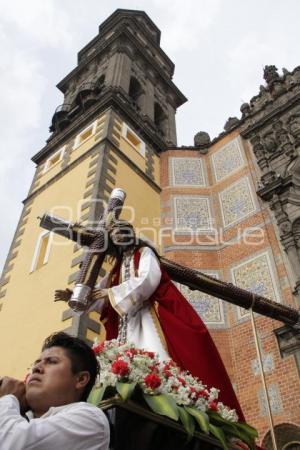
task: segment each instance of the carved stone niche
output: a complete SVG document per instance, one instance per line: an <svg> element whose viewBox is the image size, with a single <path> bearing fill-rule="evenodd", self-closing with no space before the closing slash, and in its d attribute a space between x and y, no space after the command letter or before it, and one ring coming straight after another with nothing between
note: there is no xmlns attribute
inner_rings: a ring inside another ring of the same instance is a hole
<svg viewBox="0 0 300 450"><path fill-rule="evenodd" d="M295 156L295 152L294 139L283 124L281 120L279 120L274 123L272 127L274 131L275 139L276 142L278 146L278 150L280 153L284 153L285 155L289 157L293 157Z"/></svg>
<svg viewBox="0 0 300 450"><path fill-rule="evenodd" d="M277 147L275 138L273 132L270 132L266 134L263 136L264 149L265 148L269 154L272 154L276 152Z"/></svg>
<svg viewBox="0 0 300 450"><path fill-rule="evenodd" d="M295 141L295 146L296 148L300 147L300 113L298 114L293 114L289 119L287 124L289 132L293 137Z"/></svg>
<svg viewBox="0 0 300 450"><path fill-rule="evenodd" d="M300 217L298 222L296 220L296 225L292 224L289 216L283 206L282 201L278 195L274 194L271 202L270 207L273 211L279 229L280 235L280 239L288 258L296 283L294 289L294 293L295 297L299 298L300 289L300 247L298 247L295 237L296 235L300 237ZM298 225L298 232L294 230Z"/></svg>
<svg viewBox="0 0 300 450"><path fill-rule="evenodd" d="M300 329L296 329L288 326L284 326L274 330L281 356L283 358L287 357L291 355L294 355L298 370L300 375Z"/></svg>

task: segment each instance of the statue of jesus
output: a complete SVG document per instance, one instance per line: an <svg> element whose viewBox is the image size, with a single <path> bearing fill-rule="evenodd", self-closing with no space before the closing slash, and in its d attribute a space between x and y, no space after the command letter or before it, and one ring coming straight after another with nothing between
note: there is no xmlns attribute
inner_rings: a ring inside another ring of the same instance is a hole
<svg viewBox="0 0 300 450"><path fill-rule="evenodd" d="M96 311L101 314L101 319L106 329L106 340L118 339L122 342L132 342L138 347L157 352L163 360L171 358L183 369L198 377L205 384L209 387L214 386L220 390L219 399L228 406L236 410L240 421L245 419L227 373L217 349L204 323L189 303L176 287L167 274L161 267L158 252L147 243L140 239L136 239L132 225L122 220L114 224L109 232L112 244L109 253L115 258L115 264L111 272L103 278L101 282L93 292L93 302L88 311Z"/></svg>

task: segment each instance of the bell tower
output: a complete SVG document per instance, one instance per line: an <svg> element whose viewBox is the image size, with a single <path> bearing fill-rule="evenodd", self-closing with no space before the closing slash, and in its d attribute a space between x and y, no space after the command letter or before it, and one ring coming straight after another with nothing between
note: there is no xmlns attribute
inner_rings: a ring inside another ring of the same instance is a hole
<svg viewBox="0 0 300 450"><path fill-rule="evenodd" d="M103 331L96 313L88 317L79 317L61 303L53 303L54 290L67 287L71 289L79 271L79 266L84 256L84 249L40 228L37 218L47 211L69 221L93 226L114 187L123 188L127 193L124 218L133 222L136 227L142 226L146 236L153 241L160 224L160 153L171 145L176 147L176 130L175 117L176 109L187 100L173 82L174 65L160 46L160 31L145 12L119 9L100 25L98 35L79 52L77 65L57 86L64 95L63 104L57 107L53 115L50 127L51 134L45 146L31 158L36 165L36 170L5 265L1 281L0 296L0 346L2 356L1 371L22 378L30 360L35 358L43 339L53 331L65 330L91 341ZM18 341L19 345L8 358L8 342Z"/></svg>
<svg viewBox="0 0 300 450"><path fill-rule="evenodd" d="M187 100L173 83L172 78L174 71L174 65L160 47L160 31L147 15L141 11L118 10L99 26L99 34L78 53L78 66L60 82L57 87L64 93L64 104L58 107L53 117L50 129L53 133L53 137L60 135L69 125L83 119L83 115L90 115L95 109L99 110L108 107L113 107L122 113L127 119L151 144L156 150L161 151L167 145L176 145L176 133L175 114L177 108Z"/></svg>

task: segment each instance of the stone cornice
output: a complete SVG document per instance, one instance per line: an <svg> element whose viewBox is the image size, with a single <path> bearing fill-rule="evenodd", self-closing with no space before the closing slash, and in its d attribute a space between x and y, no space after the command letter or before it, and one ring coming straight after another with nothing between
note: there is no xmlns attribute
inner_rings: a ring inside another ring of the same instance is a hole
<svg viewBox="0 0 300 450"><path fill-rule="evenodd" d="M138 20L136 20L136 16L142 16L150 25L155 31L157 35L157 39L154 38L152 34L147 31L143 30L147 35L149 39L154 41L156 45L160 44L161 31L151 19L145 12L146 11L136 10L122 9L118 9L103 22L99 25L99 34L106 33L114 28L118 22L125 19L126 20L133 21L139 25L140 25Z"/></svg>
<svg viewBox="0 0 300 450"><path fill-rule="evenodd" d="M162 189L160 187L157 183L153 180L144 172L129 158L108 138L106 140L112 148L115 153L124 161L125 161L127 165L133 169L140 177L144 179L144 181L152 187L156 192L160 193Z"/></svg>
<svg viewBox="0 0 300 450"><path fill-rule="evenodd" d="M160 153L165 147L164 141L159 137L155 131L151 129L143 119L130 104L121 89L115 89L113 90L108 90L97 103L77 118L64 130L50 140L45 147L32 157L32 161L38 164L43 161L46 157L50 155L53 150L64 144L66 140L78 132L85 125L91 122L97 114L110 108L114 108L122 113L122 116L128 119L130 123L137 128L142 135L146 137L147 141Z"/></svg>
<svg viewBox="0 0 300 450"><path fill-rule="evenodd" d="M66 84L79 72L90 62L101 54L108 50L112 43L116 41L125 36L139 51L142 56L147 60L150 66L154 68L159 74L164 81L168 86L178 97L179 102L178 102L177 106L179 106L187 101L186 97L185 97L172 81L170 77L167 76L165 72L160 66L158 62L155 58L149 56L146 52L139 40L131 33L130 33L125 24L122 24L115 32L113 36L105 41L100 40L97 46L96 50L90 57L85 59L80 62L78 66L73 69L66 77L57 84L57 88L61 90L64 94ZM156 51L162 54L163 58L167 57L161 48L157 46ZM117 49L113 50L117 52Z"/></svg>
<svg viewBox="0 0 300 450"><path fill-rule="evenodd" d="M259 129L263 127L277 115L281 115L287 110L294 106L296 104L300 102L300 92L294 96L289 99L284 103L279 104L270 110L270 112L266 112L264 116L259 118L255 121L255 117L262 113L263 110L258 111L257 113L252 116L247 117L244 122L245 124L245 128L241 130L241 135L246 139L250 138L252 134L256 132ZM249 123L249 125L246 124ZM283 96L284 98L284 93Z"/></svg>
<svg viewBox="0 0 300 450"><path fill-rule="evenodd" d="M26 204L37 196L51 185L61 178L93 153L98 146L100 148L108 142L110 147L112 147L114 152L121 158L141 177L157 192L161 192L160 186L154 181L128 158L124 153L120 151L116 145L109 139L106 137L101 140L93 145L89 150L80 156L70 164L63 169L49 180L31 193L23 200L23 204Z"/></svg>
<svg viewBox="0 0 300 450"><path fill-rule="evenodd" d="M281 193L285 191L291 187L293 183L292 182L292 177L291 175L283 179L281 177L275 180L271 183L257 191L257 193L263 200L268 201L272 198L274 193Z"/></svg>

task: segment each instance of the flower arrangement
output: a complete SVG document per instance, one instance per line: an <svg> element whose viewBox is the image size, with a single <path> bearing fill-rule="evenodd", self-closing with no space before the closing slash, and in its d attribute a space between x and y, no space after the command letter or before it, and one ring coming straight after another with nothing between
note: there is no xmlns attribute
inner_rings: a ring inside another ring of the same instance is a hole
<svg viewBox="0 0 300 450"><path fill-rule="evenodd" d="M89 401L97 405L101 402L108 387L120 396L123 401L127 401L137 389L141 392L144 399L153 412L164 415L176 421L180 420L188 434L191 438L197 425L202 432L213 435L222 442L224 449L228 449L228 444L231 438L236 438L245 443L251 448L255 448L254 438L258 436L256 430L244 423L238 422L238 417L235 410L229 408L218 400L219 389L206 387L198 378L192 376L189 372L181 370L172 360L161 361L156 353L137 348L134 344L126 343L122 344L114 340L99 343L95 342L93 349L100 364L101 370L100 376L90 396Z"/></svg>

